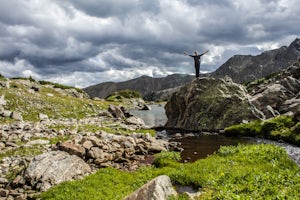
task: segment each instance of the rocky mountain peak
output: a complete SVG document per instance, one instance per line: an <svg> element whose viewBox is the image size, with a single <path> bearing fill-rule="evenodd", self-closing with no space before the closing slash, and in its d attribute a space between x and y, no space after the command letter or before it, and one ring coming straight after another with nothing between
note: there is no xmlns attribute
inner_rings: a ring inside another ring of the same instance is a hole
<svg viewBox="0 0 300 200"><path fill-rule="evenodd" d="M286 68L295 62L300 58L300 39L296 38L288 47L284 46L280 47L280 48L267 51L263 52L259 55L254 56L250 55L237 55L233 56L215 71L210 75L217 78L221 78L225 76L229 76L236 82L241 83L251 81L257 79L262 78L271 74L282 70Z"/></svg>
<svg viewBox="0 0 300 200"><path fill-rule="evenodd" d="M300 38L296 38L290 45L289 47L290 49L294 49L300 52Z"/></svg>

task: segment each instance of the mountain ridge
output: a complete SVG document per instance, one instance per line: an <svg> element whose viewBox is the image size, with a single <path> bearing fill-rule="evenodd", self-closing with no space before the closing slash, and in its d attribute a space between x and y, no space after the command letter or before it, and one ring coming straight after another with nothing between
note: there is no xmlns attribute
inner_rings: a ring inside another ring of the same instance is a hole
<svg viewBox="0 0 300 200"><path fill-rule="evenodd" d="M177 87L193 80L195 76L184 74L173 74L165 77L158 78L154 78L147 76L144 75L140 77L126 81L120 82L106 82L84 88L84 92L85 90L91 97L95 97L104 98L111 94L113 92L115 92L121 90L128 89L135 90L141 93L142 96L144 97L155 91L158 91L171 88Z"/></svg>
<svg viewBox="0 0 300 200"><path fill-rule="evenodd" d="M227 76L231 77L234 82L241 83L250 81L261 78L286 68L295 62L300 58L300 38L296 38L289 46L283 46L279 48L265 51L258 55L235 55L230 58L215 71L208 74L201 74L202 77L210 76L216 78L223 78ZM93 85L83 89L86 92L92 97L104 98L114 92L126 89L135 90L141 93L142 96L147 100L161 100L160 96L171 96L169 95L163 95L163 91L170 92L172 88L177 88L190 82L195 79L194 76L185 74L174 74L159 78L154 78L144 75L140 77L126 81L120 82L106 82Z"/></svg>

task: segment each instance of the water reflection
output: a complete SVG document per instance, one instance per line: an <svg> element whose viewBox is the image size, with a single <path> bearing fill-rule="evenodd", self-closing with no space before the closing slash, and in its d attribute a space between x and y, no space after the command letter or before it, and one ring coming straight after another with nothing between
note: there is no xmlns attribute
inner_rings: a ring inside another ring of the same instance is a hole
<svg viewBox="0 0 300 200"><path fill-rule="evenodd" d="M217 151L220 147L221 146L244 144L255 143L254 139L248 138L239 138L227 137L220 135L201 135L199 136L182 138L180 139L175 139L171 141L181 142L181 147L184 149L181 155L182 160L187 160L190 162L196 161L196 160L207 157L207 156L212 154Z"/></svg>
<svg viewBox="0 0 300 200"><path fill-rule="evenodd" d="M164 125L167 121L167 117L165 113L164 105L153 104L148 106L152 109L147 111L141 110L135 110L137 109L130 110L130 113L142 119L144 119L143 120L147 126L153 127L164 126Z"/></svg>

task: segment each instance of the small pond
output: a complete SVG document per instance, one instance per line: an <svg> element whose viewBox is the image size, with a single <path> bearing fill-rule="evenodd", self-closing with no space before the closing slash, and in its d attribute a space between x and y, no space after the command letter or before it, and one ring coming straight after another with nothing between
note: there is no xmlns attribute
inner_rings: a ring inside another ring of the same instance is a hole
<svg viewBox="0 0 300 200"><path fill-rule="evenodd" d="M164 105L156 104L152 104L147 106L151 107L150 108L150 110L138 110L134 109L130 110L130 113L144 120L145 124L150 127L159 127L164 126L164 125L167 121L167 117L165 113Z"/></svg>
<svg viewBox="0 0 300 200"><path fill-rule="evenodd" d="M198 159L206 157L212 154L218 150L222 146L232 145L245 144L252 143L250 144L259 143L270 143L285 148L287 152L294 161L300 166L300 148L286 143L281 143L268 140L252 138L242 138L226 137L221 135L211 134L206 135L202 135L191 137L186 137L178 139L174 139L173 141L180 142L183 149L184 149L181 155L183 160L188 160L186 161L192 162ZM134 110L129 111L134 115L137 116L144 120L145 124L150 127L162 127L167 121L167 117L165 113L164 105L154 104L150 106L151 110L148 111ZM161 137L169 138L168 137L167 131L163 131L159 133Z"/></svg>
<svg viewBox="0 0 300 200"><path fill-rule="evenodd" d="M185 149L181 152L181 158L186 161L193 162L201 158L204 158L212 154L217 151L220 147L221 146L235 145L242 144L255 143L254 139L248 138L241 138L227 137L220 135L200 135L198 136L188 137L177 139L171 140L173 141L180 142L181 144L181 148Z"/></svg>

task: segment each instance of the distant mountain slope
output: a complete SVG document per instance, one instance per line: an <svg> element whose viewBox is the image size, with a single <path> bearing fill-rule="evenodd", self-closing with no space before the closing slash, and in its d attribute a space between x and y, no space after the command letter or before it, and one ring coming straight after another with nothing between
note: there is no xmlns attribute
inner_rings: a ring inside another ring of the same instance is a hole
<svg viewBox="0 0 300 200"><path fill-rule="evenodd" d="M106 82L84 88L84 91L88 93L91 97L95 97L104 98L106 97L113 92L126 89L134 90L139 91L142 96L144 97L155 91L158 91L170 88L172 88L180 86L192 81L194 78L194 76L182 74L174 74L161 78L154 78L147 76L143 76L130 80L122 82Z"/></svg>
<svg viewBox="0 0 300 200"><path fill-rule="evenodd" d="M270 74L281 70L289 66L300 58L300 38L296 38L288 47L284 46L274 50L266 51L257 56L245 55L236 55L232 57L221 66L214 72L210 75L217 78L225 77L226 75L230 77L236 82L240 83L264 77Z"/></svg>

